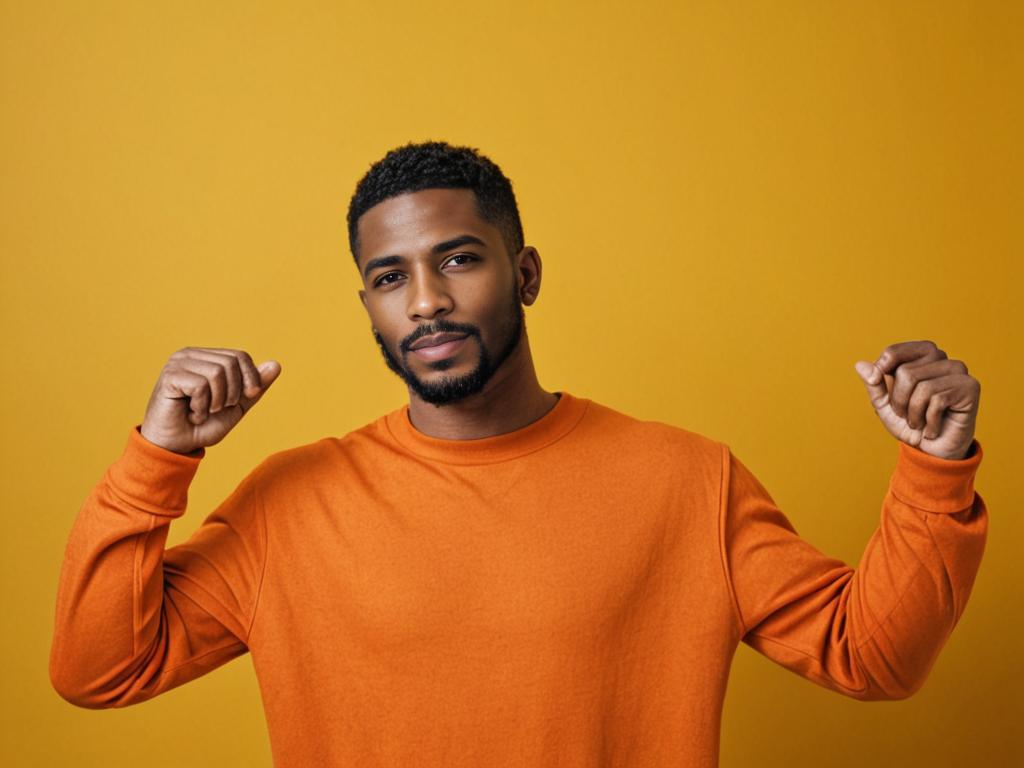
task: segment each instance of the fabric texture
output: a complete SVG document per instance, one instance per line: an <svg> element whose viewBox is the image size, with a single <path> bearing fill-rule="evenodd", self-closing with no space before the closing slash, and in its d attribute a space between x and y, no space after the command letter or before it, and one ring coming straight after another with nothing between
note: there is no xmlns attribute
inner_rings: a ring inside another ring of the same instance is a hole
<svg viewBox="0 0 1024 768"><path fill-rule="evenodd" d="M595 402L563 392L554 408L538 421L511 433L475 440L442 440L417 432L403 407L353 432L274 453L254 468L185 543L164 550L169 525L186 511L188 487L207 451L188 457L151 444L133 427L125 448L84 502L70 533L59 587L50 672L56 691L80 707L118 707L148 700L249 651L259 680L275 766L717 766L720 721L731 660L740 641L815 683L861 700L904 698L920 688L966 604L983 552L989 517L972 484L983 453L976 440L965 460L941 460L901 443L879 522L856 569L822 553L801 538L761 484L724 444L681 428L634 419Z"/></svg>

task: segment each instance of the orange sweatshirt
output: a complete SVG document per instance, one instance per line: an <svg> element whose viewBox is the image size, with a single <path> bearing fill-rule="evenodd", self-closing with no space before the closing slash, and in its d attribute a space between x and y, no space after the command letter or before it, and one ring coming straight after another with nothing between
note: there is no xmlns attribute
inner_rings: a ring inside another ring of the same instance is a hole
<svg viewBox="0 0 1024 768"><path fill-rule="evenodd" d="M168 525L186 511L187 490L202 458L165 451L131 429L126 449L93 490L73 524L60 581L50 672L56 691L80 707L116 707L140 702L189 681L248 651L259 681L276 766L529 766L716 766L720 720L731 660L740 640L809 680L858 699L901 698L919 689L965 606L984 548L988 513L972 482L983 453L977 441L964 461L938 459L901 443L879 523L856 570L803 542L751 472L722 443L680 428L635 419L564 392L551 412L520 431L466 442L433 438L414 430L405 406L341 438L331 437L273 454L247 475L186 543L164 550ZM825 496L820 514L832 514Z"/></svg>

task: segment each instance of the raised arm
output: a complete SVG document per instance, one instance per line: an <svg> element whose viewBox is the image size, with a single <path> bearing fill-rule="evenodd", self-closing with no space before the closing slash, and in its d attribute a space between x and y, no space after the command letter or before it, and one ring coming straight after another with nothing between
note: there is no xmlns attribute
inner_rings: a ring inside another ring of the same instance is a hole
<svg viewBox="0 0 1024 768"><path fill-rule="evenodd" d="M71 530L60 577L49 674L57 692L73 704L93 708L122 706L142 701L196 677L245 652L248 631L259 590L265 546L265 528L258 488L263 464L247 476L186 543L165 551L169 523L186 511L188 488L207 447L221 440L281 372L276 363L243 375L239 364L231 371L225 351L191 350L166 366L151 398L143 424L132 429L123 454L108 469L82 505ZM255 372L257 385L245 386Z"/></svg>
<svg viewBox="0 0 1024 768"><path fill-rule="evenodd" d="M974 478L983 453L974 435L981 386L961 361L951 360L931 341L912 341L887 346L875 363L859 362L855 365L881 424L899 441L899 456L882 508L880 524L870 540L856 569L824 555L799 537L763 487L740 461L724 448L721 511L722 551L744 641L779 663L820 684L860 699L903 698L919 689L939 653L963 612L983 554L988 522L986 505L974 489Z"/></svg>
<svg viewBox="0 0 1024 768"><path fill-rule="evenodd" d="M983 453L977 442L972 455L964 460L942 460L903 444L882 507L880 524L871 538L856 569L825 555L801 538L752 473L726 449L724 455L724 488L722 512L723 549L744 642L773 660L812 681L857 699L900 699L920 689L941 650L963 612L982 557L988 524L986 505L973 488L973 478Z"/></svg>

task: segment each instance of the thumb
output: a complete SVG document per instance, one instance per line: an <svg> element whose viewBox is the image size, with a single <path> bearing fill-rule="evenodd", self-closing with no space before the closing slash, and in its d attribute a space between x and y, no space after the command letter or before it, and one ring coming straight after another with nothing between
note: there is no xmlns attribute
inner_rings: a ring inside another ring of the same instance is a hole
<svg viewBox="0 0 1024 768"><path fill-rule="evenodd" d="M264 362L257 366L257 371L260 377L260 388L254 396L243 395L240 401L243 405L243 412L245 412L263 396L273 382L277 379L280 374L282 369L280 364L274 360L270 360Z"/></svg>
<svg viewBox="0 0 1024 768"><path fill-rule="evenodd" d="M864 361L858 361L854 366L856 371L865 385L872 403L876 409L880 409L889 403L889 393L885 384L883 372L875 364Z"/></svg>
<svg viewBox="0 0 1024 768"><path fill-rule="evenodd" d="M261 390L265 391L277 378L280 374L282 370L281 364L274 360L269 360L260 364L257 368L261 381Z"/></svg>

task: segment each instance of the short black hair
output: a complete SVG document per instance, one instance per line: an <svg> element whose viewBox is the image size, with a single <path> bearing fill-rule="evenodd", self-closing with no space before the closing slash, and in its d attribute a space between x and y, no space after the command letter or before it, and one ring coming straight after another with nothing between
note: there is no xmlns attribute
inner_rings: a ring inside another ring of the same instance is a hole
<svg viewBox="0 0 1024 768"><path fill-rule="evenodd" d="M496 164L473 147L455 146L443 141L428 141L420 143L409 143L391 150L381 159L374 163L358 183L350 203L347 216L349 243L353 257L358 264L357 223L362 214L384 200L406 193L433 188L466 188L474 191L477 211L481 218L499 229L510 255L516 255L524 246L522 226L511 182Z"/></svg>

